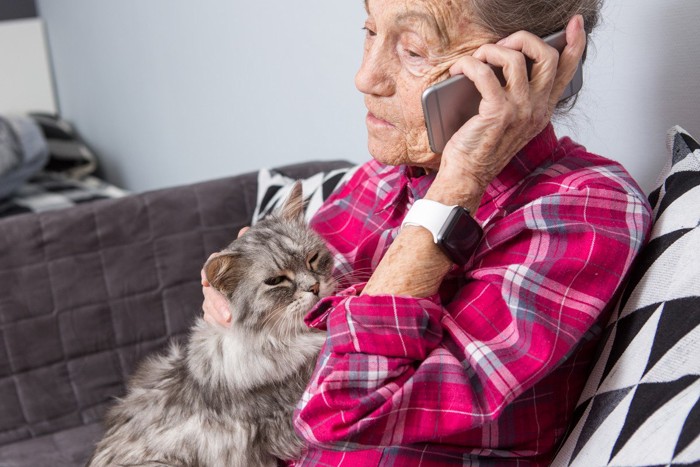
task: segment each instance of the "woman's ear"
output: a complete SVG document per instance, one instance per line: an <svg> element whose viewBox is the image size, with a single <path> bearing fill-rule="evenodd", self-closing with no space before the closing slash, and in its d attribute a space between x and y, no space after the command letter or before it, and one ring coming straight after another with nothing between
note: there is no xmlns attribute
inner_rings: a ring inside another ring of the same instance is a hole
<svg viewBox="0 0 700 467"><path fill-rule="evenodd" d="M288 196L283 205L280 209L279 214L282 218L293 221L299 221L303 222L304 214L304 204L302 192L302 182L297 180L292 187Z"/></svg>
<svg viewBox="0 0 700 467"><path fill-rule="evenodd" d="M243 276L239 255L235 253L226 251L209 259L204 266L204 270L207 280L211 286L228 296L232 294L238 285Z"/></svg>

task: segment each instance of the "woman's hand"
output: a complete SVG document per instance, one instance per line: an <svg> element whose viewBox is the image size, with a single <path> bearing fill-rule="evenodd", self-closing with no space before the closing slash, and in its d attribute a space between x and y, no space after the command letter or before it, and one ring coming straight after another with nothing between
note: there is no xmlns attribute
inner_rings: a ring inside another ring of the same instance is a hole
<svg viewBox="0 0 700 467"><path fill-rule="evenodd" d="M218 324L228 328L231 324L231 314L228 308L229 304L225 296L211 286L207 280L204 270L201 270L201 277L202 291L204 298L202 306L204 320L211 324ZM217 254L213 253L210 258Z"/></svg>
<svg viewBox="0 0 700 467"><path fill-rule="evenodd" d="M217 324L226 327L230 327L232 318L231 312L229 308L229 303L225 296L211 286L208 281L203 268L201 271L201 282L204 299L202 307L204 320L211 324ZM238 237L244 234L250 227L244 227L238 232ZM218 253L211 254L209 259L218 254Z"/></svg>
<svg viewBox="0 0 700 467"><path fill-rule="evenodd" d="M565 88L572 79L585 48L586 40L582 17L578 15L571 19L566 29L567 44L561 55L539 37L524 31L517 32L494 44L482 45L473 55L460 58L450 69L450 75L464 74L473 81L482 96L478 115L469 120L449 141L442 155L437 176L426 197L447 204L459 204L474 213L486 188L522 147L546 127ZM502 68L507 85L502 86L491 66ZM534 62L529 81L526 66L526 56Z"/></svg>

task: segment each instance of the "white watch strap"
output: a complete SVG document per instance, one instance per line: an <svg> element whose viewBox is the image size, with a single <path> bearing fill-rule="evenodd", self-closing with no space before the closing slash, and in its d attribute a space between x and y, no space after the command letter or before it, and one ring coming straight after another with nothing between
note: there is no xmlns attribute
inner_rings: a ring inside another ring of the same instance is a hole
<svg viewBox="0 0 700 467"><path fill-rule="evenodd" d="M436 244L438 243L438 234L448 218L450 214L457 206L448 206L438 202L430 200L420 199L415 202L406 215L402 223L402 228L406 225L420 226L430 231Z"/></svg>

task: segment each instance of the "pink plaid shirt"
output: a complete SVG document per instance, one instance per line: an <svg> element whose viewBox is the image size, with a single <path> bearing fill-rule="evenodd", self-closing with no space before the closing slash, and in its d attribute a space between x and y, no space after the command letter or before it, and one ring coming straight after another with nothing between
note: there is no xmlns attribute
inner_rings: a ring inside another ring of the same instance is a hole
<svg viewBox="0 0 700 467"><path fill-rule="evenodd" d="M474 218L484 227L484 238L469 264L462 268L454 267L444 280L438 294L428 298L358 295L364 284L399 231L402 219L414 201L424 196L433 178L407 166L391 167L372 161L364 165L344 187L331 196L314 218L311 225L326 239L336 256L337 269L349 287L337 295L323 299L307 318L308 325L327 331L328 337L311 381L295 415L295 426L310 448L298 465L344 466L531 465L546 465L564 432L586 378L601 323L650 228L650 209L643 193L620 165L590 153L566 137L558 142L551 125L521 151L489 187Z"/></svg>

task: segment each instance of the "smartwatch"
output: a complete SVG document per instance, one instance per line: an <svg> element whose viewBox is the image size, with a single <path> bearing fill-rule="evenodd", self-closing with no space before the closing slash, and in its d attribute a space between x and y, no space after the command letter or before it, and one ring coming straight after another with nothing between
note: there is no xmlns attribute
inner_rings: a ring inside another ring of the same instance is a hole
<svg viewBox="0 0 700 467"><path fill-rule="evenodd" d="M467 209L456 205L450 206L431 200L420 199L415 202L403 220L402 227L406 225L420 226L428 230L432 235L435 243L453 263L462 266L468 262L481 239L483 235L483 231L477 222L472 218Z"/></svg>

